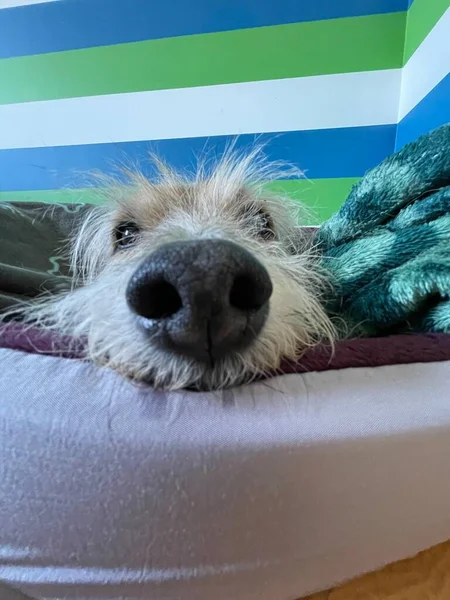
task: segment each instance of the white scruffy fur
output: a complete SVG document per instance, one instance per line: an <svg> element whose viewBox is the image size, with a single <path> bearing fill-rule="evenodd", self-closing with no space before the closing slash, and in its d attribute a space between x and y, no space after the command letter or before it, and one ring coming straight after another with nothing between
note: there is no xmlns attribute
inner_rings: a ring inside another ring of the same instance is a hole
<svg viewBox="0 0 450 600"><path fill-rule="evenodd" d="M300 203L269 193L263 183L278 177L277 169L263 164L257 150L244 156L229 151L216 167L200 166L194 176L177 173L157 160L158 176L151 182L139 173L129 171L127 187L109 182L107 203L90 210L70 244L74 284L71 291L29 304L23 310L25 321L66 334L87 339L86 358L98 364L109 367L136 381L151 381L156 388L173 389L195 386L211 389L227 387L277 369L282 358L296 358L305 348L322 340L333 341L334 329L321 304L326 277L319 271L313 249L298 227ZM130 277L140 263L162 244L173 241L220 238L235 242L251 252L267 269L273 284L269 316L259 336L246 351L225 358L211 367L157 348L138 326L136 319L126 302L125 291ZM135 221L142 231L133 247L114 252L114 228L122 221ZM268 241L258 237L258 211L262 208L271 215L276 239Z"/></svg>

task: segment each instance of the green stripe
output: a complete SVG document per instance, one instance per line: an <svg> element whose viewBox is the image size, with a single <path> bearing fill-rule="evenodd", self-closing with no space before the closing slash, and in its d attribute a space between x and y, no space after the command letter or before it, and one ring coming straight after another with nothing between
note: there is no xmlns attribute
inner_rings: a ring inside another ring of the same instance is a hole
<svg viewBox="0 0 450 600"><path fill-rule="evenodd" d="M87 188L83 189L67 189L45 190L18 191L0 192L0 202L41 202L54 204L57 203L83 203L102 204L104 201L102 194L94 188Z"/></svg>
<svg viewBox="0 0 450 600"><path fill-rule="evenodd" d="M404 56L404 63L408 60L445 12L450 6L450 0L414 0L414 1L407 14L406 34Z"/></svg>
<svg viewBox="0 0 450 600"><path fill-rule="evenodd" d="M327 20L171 38L6 59L0 60L0 104L138 91L178 88L218 84L395 68L402 66L403 40L406 12Z"/></svg>
<svg viewBox="0 0 450 600"><path fill-rule="evenodd" d="M306 224L316 224L322 222L331 216L341 205L347 196L353 184L357 182L358 178L341 178L337 179L295 180L278 181L267 186L273 191L285 194L303 203L307 207ZM0 192L0 201L19 202L74 203L78 202L100 204L104 201L101 192L92 188L72 190L67 189L55 190Z"/></svg>
<svg viewBox="0 0 450 600"><path fill-rule="evenodd" d="M332 216L341 206L344 201L347 197L353 185L359 181L359 178L333 178L327 179L306 180L288 180L275 182L268 187L272 190L283 193L299 201L305 205L307 209L306 222L301 223L305 225L314 225L323 222Z"/></svg>

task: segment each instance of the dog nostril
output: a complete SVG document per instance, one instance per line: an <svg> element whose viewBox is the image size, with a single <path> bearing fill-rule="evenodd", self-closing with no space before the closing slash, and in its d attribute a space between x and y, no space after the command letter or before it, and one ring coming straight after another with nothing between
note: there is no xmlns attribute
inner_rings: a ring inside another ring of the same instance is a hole
<svg viewBox="0 0 450 600"><path fill-rule="evenodd" d="M137 312L142 316L148 319L162 319L170 317L179 311L182 306L182 301L175 287L171 284L164 280L159 280L145 284L147 285L140 291L138 304L139 304Z"/></svg>
<svg viewBox="0 0 450 600"><path fill-rule="evenodd" d="M229 298L230 305L243 311L259 310L266 302L271 294L267 294L265 286L259 285L251 276L243 274L236 277L231 288Z"/></svg>

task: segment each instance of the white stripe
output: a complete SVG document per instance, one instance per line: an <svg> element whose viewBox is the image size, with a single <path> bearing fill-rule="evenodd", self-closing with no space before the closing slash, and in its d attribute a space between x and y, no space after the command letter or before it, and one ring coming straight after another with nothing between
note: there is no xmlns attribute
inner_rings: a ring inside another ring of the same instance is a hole
<svg viewBox="0 0 450 600"><path fill-rule="evenodd" d="M30 5L35 4L57 1L58 0L0 0L0 9L6 8L10 8L20 6Z"/></svg>
<svg viewBox="0 0 450 600"><path fill-rule="evenodd" d="M352 73L179 89L108 95L5 105L0 106L0 148L14 148L90 144L110 142L169 139L208 136L350 127L396 123L400 88L401 70L390 70Z"/></svg>
<svg viewBox="0 0 450 600"><path fill-rule="evenodd" d="M401 93L399 108L399 121L415 107L450 71L450 8L449 8L408 61L403 70Z"/></svg>

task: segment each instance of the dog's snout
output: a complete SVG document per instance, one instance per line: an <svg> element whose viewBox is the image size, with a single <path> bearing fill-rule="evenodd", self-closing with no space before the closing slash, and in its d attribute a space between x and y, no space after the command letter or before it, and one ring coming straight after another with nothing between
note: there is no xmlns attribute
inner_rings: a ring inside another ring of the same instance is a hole
<svg viewBox="0 0 450 600"><path fill-rule="evenodd" d="M143 282L134 289L130 297L131 303L136 313L148 319L162 319L170 317L182 308L182 301L175 286L161 278L157 277Z"/></svg>
<svg viewBox="0 0 450 600"><path fill-rule="evenodd" d="M260 333L268 314L272 284L266 269L252 254L236 244L225 240L200 240L164 244L142 263L131 278L127 290L127 300L130 307L141 318L141 322L150 335L151 342L161 348L200 360L210 361L245 348Z"/></svg>

